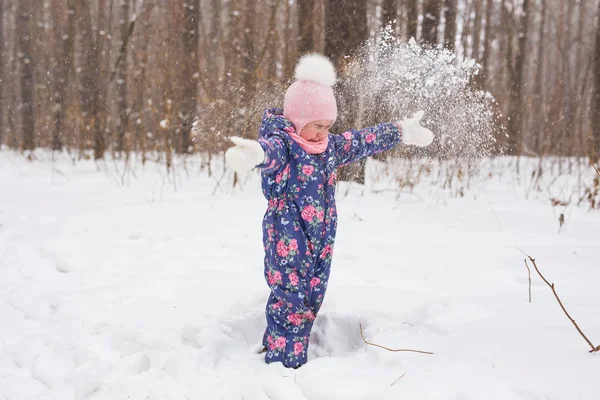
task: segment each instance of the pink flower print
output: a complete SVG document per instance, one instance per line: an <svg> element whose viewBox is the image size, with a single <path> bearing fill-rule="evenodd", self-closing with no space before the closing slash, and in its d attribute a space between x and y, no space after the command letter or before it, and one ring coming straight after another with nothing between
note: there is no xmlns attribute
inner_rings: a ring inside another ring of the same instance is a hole
<svg viewBox="0 0 600 400"><path fill-rule="evenodd" d="M322 210L320 211L318 211L316 215L318 220L321 222L323 222L324 216L324 211Z"/></svg>
<svg viewBox="0 0 600 400"><path fill-rule="evenodd" d="M298 277L296 273L293 272L289 274L288 277L289 280L292 285L293 286L297 286L299 282L299 281Z"/></svg>
<svg viewBox="0 0 600 400"><path fill-rule="evenodd" d="M274 283L281 283L282 281L282 277L280 271L275 271L273 274Z"/></svg>
<svg viewBox="0 0 600 400"><path fill-rule="evenodd" d="M279 300L281 301L277 301L279 302L273 304L272 307L275 310L279 310L283 305L283 301Z"/></svg>
<svg viewBox="0 0 600 400"><path fill-rule="evenodd" d="M305 318L309 321L314 321L315 319L315 317L312 311L310 310L309 310L305 312Z"/></svg>
<svg viewBox="0 0 600 400"><path fill-rule="evenodd" d="M351 133L349 132L346 132L342 133L342 135L346 140L350 140L352 137Z"/></svg>
<svg viewBox="0 0 600 400"><path fill-rule="evenodd" d="M332 254L332 250L330 244L326 245L322 252L320 256L321 259L325 259L328 255L328 254Z"/></svg>
<svg viewBox="0 0 600 400"><path fill-rule="evenodd" d="M303 320L302 316L300 314L296 313L292 314L287 316L288 320L294 325L297 326L301 324Z"/></svg>
<svg viewBox="0 0 600 400"><path fill-rule="evenodd" d="M301 342L296 342L294 345L294 354L297 356L301 354L303 350L303 346Z"/></svg>
<svg viewBox="0 0 600 400"><path fill-rule="evenodd" d="M332 218L334 214L335 210L335 208L330 208L329 210L329 214L330 218Z"/></svg>
<svg viewBox="0 0 600 400"><path fill-rule="evenodd" d="M367 143L371 143L372 142L376 139L376 135L373 133L368 133L365 139Z"/></svg>
<svg viewBox="0 0 600 400"><path fill-rule="evenodd" d="M274 233L274 229L273 228L269 228L267 231L268 235L268 240L271 241L272 241Z"/></svg>
<svg viewBox="0 0 600 400"><path fill-rule="evenodd" d="M313 277L310 282L310 287L313 288L318 285L321 281L320 278L316 277Z"/></svg>
<svg viewBox="0 0 600 400"><path fill-rule="evenodd" d="M298 246L297 241L296 239L291 239L289 245L289 250L296 251L298 250Z"/></svg>
<svg viewBox="0 0 600 400"><path fill-rule="evenodd" d="M349 152L351 147L351 145L349 142L344 145L344 150L345 152Z"/></svg>
<svg viewBox="0 0 600 400"><path fill-rule="evenodd" d="M275 341L274 343L272 336L271 338L270 334L267 338L268 343L269 347L270 350L274 350L276 347Z"/></svg>
<svg viewBox="0 0 600 400"><path fill-rule="evenodd" d="M277 205L277 199L273 198L274 199L270 199L268 203L269 208L275 208Z"/></svg>
<svg viewBox="0 0 600 400"><path fill-rule="evenodd" d="M280 336L280 337L276 339L275 344L275 346L279 349L285 349L286 343L286 339L284 336Z"/></svg>
<svg viewBox="0 0 600 400"><path fill-rule="evenodd" d="M283 240L279 240L279 241L277 244L277 251L278 255L282 257L286 257L288 255L289 251L285 244L284 244Z"/></svg>
<svg viewBox="0 0 600 400"><path fill-rule="evenodd" d="M333 173L329 176L328 183L329 185L333 185L335 182L336 176L335 172Z"/></svg>
<svg viewBox="0 0 600 400"><path fill-rule="evenodd" d="M302 210L301 214L303 219L310 222L311 221L312 221L316 214L316 210L314 206L310 205L308 205Z"/></svg>
<svg viewBox="0 0 600 400"><path fill-rule="evenodd" d="M311 165L304 165L302 169L303 174L310 176L314 171L314 167Z"/></svg>
<svg viewBox="0 0 600 400"><path fill-rule="evenodd" d="M281 211L284 208L285 204L284 200L280 200L279 203L277 211Z"/></svg>

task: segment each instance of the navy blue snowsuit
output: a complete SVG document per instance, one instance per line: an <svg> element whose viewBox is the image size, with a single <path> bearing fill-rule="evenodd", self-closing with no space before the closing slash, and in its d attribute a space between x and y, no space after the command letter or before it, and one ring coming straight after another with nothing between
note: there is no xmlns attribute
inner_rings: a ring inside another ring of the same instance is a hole
<svg viewBox="0 0 600 400"><path fill-rule="evenodd" d="M266 154L265 162L257 167L262 169L262 188L269 205L263 220L263 234L265 277L271 290L266 309L267 326L262 343L267 349L265 362L281 362L287 367L295 367L306 363L311 328L323 301L328 282L337 225L337 215L335 201L336 170L340 167L393 147L401 141L401 130L396 124L387 123L360 130L353 130L337 135L330 134L328 146L324 153L316 155L308 154L288 133L296 131L293 124L283 116L282 110L274 108L265 111L260 129L259 140Z"/></svg>

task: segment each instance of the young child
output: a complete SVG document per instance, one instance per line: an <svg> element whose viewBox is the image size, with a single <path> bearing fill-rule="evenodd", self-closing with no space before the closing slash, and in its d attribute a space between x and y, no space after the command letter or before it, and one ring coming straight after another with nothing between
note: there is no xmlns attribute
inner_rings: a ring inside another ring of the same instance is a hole
<svg viewBox="0 0 600 400"><path fill-rule="evenodd" d="M261 169L263 192L268 201L268 207L263 220L264 274L271 291L266 307L267 326L263 339L266 363L281 362L286 367L297 368L307 362L307 352L312 325L322 304L329 278L337 224L335 200L336 172L338 168L374 154L391 148L401 142L426 147L433 139L433 133L418 124L423 112L418 112L414 118L396 123L386 123L361 130L353 130L337 135L329 135L329 130L336 120L337 107L332 88L336 79L334 67L328 59L318 54L308 54L300 59L295 72L296 81L289 87L285 95L283 110L275 108L265 110L257 141L234 137L230 139L236 144L226 152L226 161L237 172L248 171L255 167Z"/></svg>

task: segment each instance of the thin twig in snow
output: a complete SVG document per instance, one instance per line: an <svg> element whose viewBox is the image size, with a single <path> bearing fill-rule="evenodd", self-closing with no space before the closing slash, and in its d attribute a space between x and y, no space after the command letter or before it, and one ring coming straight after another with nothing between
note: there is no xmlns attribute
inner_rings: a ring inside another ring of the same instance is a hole
<svg viewBox="0 0 600 400"><path fill-rule="evenodd" d="M569 314L565 308L557 293L555 289L554 283L551 284L540 272L534 259L526 253L523 250L519 249L522 253L526 255L532 263L536 271L541 278L551 289L560 306L565 314L575 327L579 333L581 335L591 348L590 353L599 352L600 350L600 345L594 346L591 341L587 338L575 321Z"/></svg>
<svg viewBox="0 0 600 400"><path fill-rule="evenodd" d="M398 381L405 376L407 372L404 373L391 384L389 385L392 386Z"/></svg>
<svg viewBox="0 0 600 400"><path fill-rule="evenodd" d="M532 301L531 288L531 272L530 268L527 263L527 259L525 259L525 265L528 271L529 289L529 303L533 302Z"/></svg>
<svg viewBox="0 0 600 400"><path fill-rule="evenodd" d="M363 341L367 344L372 346L381 348L387 350L391 352L414 352L424 354L429 354L431 355L435 353L430 352L417 350L407 349L391 349L384 346L372 343L367 341L364 336L362 326L362 324L359 324L360 329L360 333Z"/></svg>

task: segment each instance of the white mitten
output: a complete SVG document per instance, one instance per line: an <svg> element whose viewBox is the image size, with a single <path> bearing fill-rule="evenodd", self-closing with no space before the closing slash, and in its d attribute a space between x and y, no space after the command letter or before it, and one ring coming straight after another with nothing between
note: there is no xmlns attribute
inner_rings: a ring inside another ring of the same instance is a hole
<svg viewBox="0 0 600 400"><path fill-rule="evenodd" d="M422 147L427 146L433 141L434 135L430 130L420 125L420 121L424 114L423 110L416 112L412 118L404 119L398 123L402 129L402 143L410 145L414 145Z"/></svg>
<svg viewBox="0 0 600 400"><path fill-rule="evenodd" d="M234 136L229 139L236 145L227 150L225 154L226 163L235 171L239 173L249 171L258 165L264 163L265 153L262 147L258 141L241 138L241 137Z"/></svg>

